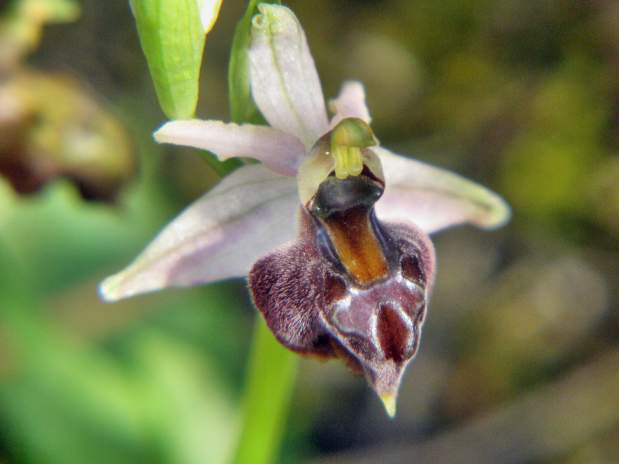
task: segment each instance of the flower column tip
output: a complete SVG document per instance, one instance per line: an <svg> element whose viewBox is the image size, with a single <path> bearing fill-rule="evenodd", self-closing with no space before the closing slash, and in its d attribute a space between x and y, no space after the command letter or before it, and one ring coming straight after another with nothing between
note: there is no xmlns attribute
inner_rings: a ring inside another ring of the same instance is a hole
<svg viewBox="0 0 619 464"><path fill-rule="evenodd" d="M378 141L374 135L372 130L366 122L358 118L346 118L341 121L333 130L331 134L331 153L335 162L335 174L337 178L342 180L352 176L356 176L360 175L363 169L362 149L377 145Z"/></svg>

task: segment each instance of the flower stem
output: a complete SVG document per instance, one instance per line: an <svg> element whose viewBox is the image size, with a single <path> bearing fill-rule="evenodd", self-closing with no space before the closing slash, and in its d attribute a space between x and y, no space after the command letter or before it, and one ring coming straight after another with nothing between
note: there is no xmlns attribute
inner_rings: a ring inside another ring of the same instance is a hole
<svg viewBox="0 0 619 464"><path fill-rule="evenodd" d="M242 410L242 424L234 460L234 464L271 464L277 456L284 430L284 426L296 377L298 360L296 355L282 347L273 336L262 318L258 316L256 322L248 366ZM260 0L249 0L246 12L237 26L233 42L229 70L229 90L232 119L238 123L250 122L259 117L257 108L251 96L247 52L251 38L250 34L252 18L256 12ZM280 3L280 0L269 0L265 3Z"/></svg>
<svg viewBox="0 0 619 464"><path fill-rule="evenodd" d="M283 435L285 422L297 374L298 356L282 347L271 333L262 318L258 315L250 354L243 406L242 428L240 433L234 464L268 464L274 462Z"/></svg>

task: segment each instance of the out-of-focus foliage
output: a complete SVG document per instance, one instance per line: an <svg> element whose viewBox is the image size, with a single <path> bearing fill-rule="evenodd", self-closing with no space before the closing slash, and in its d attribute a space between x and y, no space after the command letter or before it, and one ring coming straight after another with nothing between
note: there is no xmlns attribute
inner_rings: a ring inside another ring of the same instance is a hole
<svg viewBox="0 0 619 464"><path fill-rule="evenodd" d="M6 68L14 66L16 62L26 54L34 50L40 41L42 28L45 24L70 22L76 20L79 15L79 8L75 0L8 0L3 3L3 15L0 21L0 70L4 71Z"/></svg>
<svg viewBox="0 0 619 464"><path fill-rule="evenodd" d="M618 452L619 406L616 393L619 319L619 5L616 1L519 0L435 1L289 0L304 26L328 96L336 95L341 80L355 77L365 82L375 130L385 145L458 171L493 187L512 203L515 218L506 229L483 235L462 229L437 236L439 274L420 352L401 390L398 418L389 422L362 380L353 378L342 365L304 361L279 462L483 462L613 463ZM127 150L141 159L140 176L123 191L115 207L83 201L74 184L63 180L47 183L37 194L20 197L4 179L0 186L0 463L145 462L163 463L226 462L238 436L239 399L253 316L243 282L228 282L201 289L148 296L106 306L97 300L95 285L100 278L127 263L170 217L214 182L217 174L209 162L194 152L153 145L150 134L162 121L127 1L84 0L79 21L45 28L38 49L20 69L41 84L28 86L53 116L49 134L84 120L110 140L111 124L122 128L131 141L108 143L106 163L117 166L115 157ZM228 120L227 67L234 27L247 7L246 2L227 0L207 44L207 66L202 72L200 116ZM64 101L79 109L83 96L97 108L90 119L64 110ZM0 137L0 147L12 140L26 140L17 129ZM58 84L51 70L73 74L71 84ZM0 10L5 20L16 10L14 1ZM75 89L61 98L56 89L65 85ZM9 106L0 103L0 114L14 115ZM0 87L12 82L3 73Z"/></svg>
<svg viewBox="0 0 619 464"><path fill-rule="evenodd" d="M0 173L8 179L18 193L31 193L37 191L51 179L62 177L73 179L85 198L112 199L123 184L132 177L135 170L134 155L125 130L118 120L74 79L63 75L24 70L16 72L0 86L0 104L3 108L0 115Z"/></svg>
<svg viewBox="0 0 619 464"><path fill-rule="evenodd" d="M43 26L48 23L73 21L79 16L78 6L70 0L26 0L11 2L0 22L0 174L4 176L18 193L35 193L49 181L59 177L72 179L85 198L109 200L114 198L122 185L135 173L135 158L125 130L105 105L101 104L77 79L61 74L34 70L24 65L24 59L39 43Z"/></svg>

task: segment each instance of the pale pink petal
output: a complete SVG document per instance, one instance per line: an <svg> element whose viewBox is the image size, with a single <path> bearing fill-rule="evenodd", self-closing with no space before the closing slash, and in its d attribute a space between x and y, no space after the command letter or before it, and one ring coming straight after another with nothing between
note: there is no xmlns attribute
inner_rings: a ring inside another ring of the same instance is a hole
<svg viewBox="0 0 619 464"><path fill-rule="evenodd" d="M194 120L177 120L166 123L154 133L154 137L157 142L196 147L212 152L222 160L232 157L247 157L259 160L272 170L280 174L294 177L305 152L304 146L296 137L269 127L246 124L242 125L217 121L192 119Z"/></svg>
<svg viewBox="0 0 619 464"><path fill-rule="evenodd" d="M233 277L245 276L255 261L273 249L293 239L296 233L296 219L299 203L294 179L277 175L259 164L240 168L225 178L213 189L190 206L167 226L134 262L121 272L106 279L100 286L100 293L105 300L114 301L134 295L170 287L192 286Z"/></svg>
<svg viewBox="0 0 619 464"><path fill-rule="evenodd" d="M329 126L335 127L342 119L352 117L361 119L369 124L371 121L371 117L365 101L365 91L362 83L355 81L346 81L343 85L338 97L329 102L329 108L334 115Z"/></svg>
<svg viewBox="0 0 619 464"><path fill-rule="evenodd" d="M385 176L386 188L384 196L376 204L377 214L381 219L393 222L409 222L417 225L428 234L454 225L468 223L487 229L499 227L508 221L511 213L508 205L500 196L488 189L455 173L408 158L394 154L383 148L374 148L382 162Z"/></svg>
<svg viewBox="0 0 619 464"><path fill-rule="evenodd" d="M282 6L261 3L259 7L260 14L254 17L252 28L252 42L249 50L250 78L252 95L260 111L271 126L298 137L308 149L329 129L324 99L319 78L301 25L290 9Z"/></svg>

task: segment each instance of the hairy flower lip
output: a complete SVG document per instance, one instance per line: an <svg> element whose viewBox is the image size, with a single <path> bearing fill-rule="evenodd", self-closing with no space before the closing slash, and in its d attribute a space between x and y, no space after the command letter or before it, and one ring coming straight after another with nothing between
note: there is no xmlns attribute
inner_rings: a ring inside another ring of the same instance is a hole
<svg viewBox="0 0 619 464"><path fill-rule="evenodd" d="M284 6L260 4L261 17L253 22L251 45L248 52L252 96L270 127L199 120L169 121L154 134L157 141L207 149L222 159L234 156L253 157L264 164L240 167L173 220L129 267L101 283L101 297L110 301L164 288L204 284L223 279L249 275L252 298L278 340L294 351L330 357L341 357L363 371L390 414L395 413L395 401L401 376L417 349L434 279L434 250L428 235L449 227L466 223L487 229L499 227L509 221L510 209L506 202L495 193L456 174L392 153L369 139L360 144L353 132L335 140L342 145L354 140L350 164L340 173L347 178L359 170L359 153L362 159L361 180L380 188L382 196L377 202L370 192L359 205L371 209L368 220L357 222L358 237L341 225L321 234L314 227L324 219L311 217L311 203L324 180L337 175L331 151L331 132L354 118L369 124L371 120L361 83L345 82L338 97L328 104L335 116L329 121L317 72L302 28L294 14ZM363 343L346 337L318 304L347 294L340 286L345 272L353 273L370 288L381 288L392 296L388 301L375 292L352 294L350 303L357 308L349 315L352 326L367 337ZM377 244L388 241L388 275L383 279ZM423 287L423 296L397 279L398 274ZM369 274L354 261L362 258L375 267ZM398 315L409 305L411 325ZM382 310L380 305L392 305L391 310ZM410 344L412 353L404 352Z"/></svg>
<svg viewBox="0 0 619 464"><path fill-rule="evenodd" d="M401 225L377 224L383 243L388 244L390 256L386 275L367 283L359 281L345 264L341 250L331 233L323 234L324 222L316 219L304 208L300 237L296 242L267 255L256 263L250 272L249 284L254 303L264 316L268 326L282 344L302 354L341 358L358 373L363 373L378 395L387 393L396 395L404 370L416 353L434 273L434 254L432 244L422 231ZM406 279L401 268L402 257L413 254L423 265L423 273L409 274L413 280ZM320 243L327 239L327 249ZM370 206L366 213L372 215Z"/></svg>

